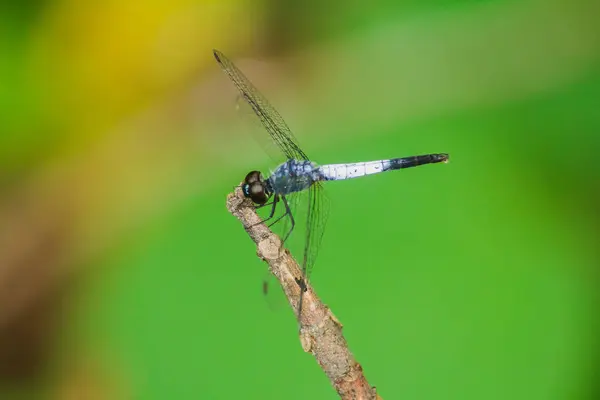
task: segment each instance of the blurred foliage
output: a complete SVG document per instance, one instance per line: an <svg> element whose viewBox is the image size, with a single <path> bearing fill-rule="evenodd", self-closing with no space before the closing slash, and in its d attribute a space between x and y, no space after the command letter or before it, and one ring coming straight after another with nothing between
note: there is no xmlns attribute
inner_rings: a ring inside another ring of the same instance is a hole
<svg viewBox="0 0 600 400"><path fill-rule="evenodd" d="M108 2L55 1L0 2L0 398L110 399L127 398L333 398L335 394L313 359L300 350L293 313L286 307L270 307L260 291L265 269L242 228L225 210L225 196L249 170L274 168L248 133L248 122L236 112L236 91L211 58L214 47L231 57L281 112L310 156L322 163L352 162L435 152L450 152L451 163L326 185L332 209L312 284L342 322L351 348L383 398L458 399L592 399L597 397L598 339L597 311L600 174L595 158L600 149L600 37L598 1L481 1L269 2L193 0Z"/></svg>

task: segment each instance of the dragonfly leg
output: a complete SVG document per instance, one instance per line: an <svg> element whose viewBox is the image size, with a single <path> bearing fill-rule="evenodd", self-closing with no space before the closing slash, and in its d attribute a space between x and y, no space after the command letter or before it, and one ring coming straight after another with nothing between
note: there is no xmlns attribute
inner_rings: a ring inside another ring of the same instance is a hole
<svg viewBox="0 0 600 400"><path fill-rule="evenodd" d="M273 226L274 225L278 222L284 217L288 214L286 213L285 213L280 216L274 221L267 225L269 227Z"/></svg>
<svg viewBox="0 0 600 400"><path fill-rule="evenodd" d="M257 225L265 222L273 218L273 217L275 213L277 204L279 200L279 196L275 196L272 202L262 205L256 207L256 209L258 209L269 205L273 205L272 206L269 216L263 220L257 223L250 226L250 228Z"/></svg>
<svg viewBox="0 0 600 400"><path fill-rule="evenodd" d="M286 211L274 221L269 224L268 227L270 227L274 225L278 222L283 218L288 215L291 217L291 211L287 202L287 199L283 196L281 196L282 201L283 200ZM293 228L293 218L291 218L292 224L292 230ZM289 235L290 234L286 235L286 240L288 235L289 237ZM285 240L281 243L284 244ZM291 229L290 232L291 234Z"/></svg>
<svg viewBox="0 0 600 400"><path fill-rule="evenodd" d="M269 220L274 216L276 208L276 206L279 200L279 196L276 195L271 203L268 204L272 204L272 207L269 216L261 222L265 222Z"/></svg>
<svg viewBox="0 0 600 400"><path fill-rule="evenodd" d="M264 207L273 205L275 203L279 200L277 195L277 197L274 197L274 200L270 202L260 205L255 205L254 209L260 209Z"/></svg>
<svg viewBox="0 0 600 400"><path fill-rule="evenodd" d="M282 216L288 215L290 220L291 226L289 230L285 236L282 242L283 244L286 241L292 232L295 226L295 222L290 208L286 198L285 196L281 196L282 199L286 210L285 214Z"/></svg>

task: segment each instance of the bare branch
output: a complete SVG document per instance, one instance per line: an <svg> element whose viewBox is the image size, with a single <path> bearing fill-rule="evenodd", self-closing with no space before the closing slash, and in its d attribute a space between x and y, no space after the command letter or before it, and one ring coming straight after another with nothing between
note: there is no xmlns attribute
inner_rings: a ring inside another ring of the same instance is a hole
<svg viewBox="0 0 600 400"><path fill-rule="evenodd" d="M342 333L342 325L327 306L322 303L311 286L307 283L307 290L304 294L303 299L302 315L300 321L300 340L304 351L312 353L342 399L381 399L376 393L376 389L368 384L360 365L349 350L345 339ZM268 263L270 271L279 281L295 315L297 313L301 287L297 283L302 277L301 269L288 250L282 248L280 238L274 234L263 224L250 200L245 199L239 187L232 193L227 196L227 207L230 213L240 220L248 233L257 246L257 255Z"/></svg>

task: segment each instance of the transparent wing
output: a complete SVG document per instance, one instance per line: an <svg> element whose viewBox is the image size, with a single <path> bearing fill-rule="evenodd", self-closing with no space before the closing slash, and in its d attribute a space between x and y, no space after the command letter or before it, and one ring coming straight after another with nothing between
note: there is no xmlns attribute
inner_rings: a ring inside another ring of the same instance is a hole
<svg viewBox="0 0 600 400"><path fill-rule="evenodd" d="M272 165L279 165L288 160L287 156L270 136L265 134L265 129L263 125L257 117L251 106L245 101L242 95L238 95L236 101L236 110L241 123L240 128L249 133L254 139L254 140L269 157L272 162Z"/></svg>
<svg viewBox="0 0 600 400"><path fill-rule="evenodd" d="M309 190L287 197L291 213L295 220L295 230L300 230L295 235L291 235L286 244L287 247L292 249L292 254L303 254L302 263L302 270L306 281L308 281L317 257L329 213L329 201L324 192L320 182L315 182ZM307 155L297 146L297 141L289 128L281 116L236 66L219 51L214 50L214 56L221 67L237 88L243 98L259 118L262 124L269 134L272 140L281 151L287 159L308 160ZM289 218L284 218L273 227L273 231L283 238L287 236L290 226ZM294 251L295 244L299 244L303 237L302 253ZM264 145L264 141L259 140L264 146L266 151L272 156L270 145ZM269 292L268 283L264 283L263 288L264 293ZM275 218L282 212L282 203L276 213ZM301 308L297 314L301 315ZM302 304L302 295L299 303Z"/></svg>
<svg viewBox="0 0 600 400"><path fill-rule="evenodd" d="M305 222L306 209L305 207L308 203L308 191L304 191L286 197L292 214L297 222L293 234L289 236L284 246L289 249L292 255L297 254L303 254L304 244L304 233L306 229ZM280 288L279 282L268 271L263 281L263 294L271 310L279 309L286 301ZM291 226L290 219L286 216L270 227L271 231L278 235L282 239L286 236ZM285 208L281 200L278 204L274 219L285 213ZM259 209L259 213L263 219L270 213L270 206Z"/></svg>
<svg viewBox="0 0 600 400"><path fill-rule="evenodd" d="M297 261L301 266L305 280L309 280L318 255L329 213L329 200L320 181L316 182L309 190L286 196L292 214L295 220L294 232L288 239L285 244L292 254L303 255ZM282 238L285 237L291 226L289 218L285 217L271 227L272 231ZM280 201L276 214L276 217L286 213ZM261 214L268 214L269 210L261 210ZM269 284L268 290L272 291L273 287Z"/></svg>
<svg viewBox="0 0 600 400"><path fill-rule="evenodd" d="M297 159L308 160L307 155L297 146L297 141L289 128L281 116L238 68L218 50L213 50L214 55L223 70L229 77L235 85L246 102L250 105L254 112L259 118L272 139L285 155L289 159Z"/></svg>
<svg viewBox="0 0 600 400"><path fill-rule="evenodd" d="M306 226L302 267L305 282L309 281L321 244L325 227L329 213L329 201L319 181L312 185L308 191L308 205L306 208ZM302 325L302 313L304 290L301 290L297 315L300 325Z"/></svg>
<svg viewBox="0 0 600 400"><path fill-rule="evenodd" d="M284 309L287 302L282 290L280 289L280 285L278 281L270 272L266 269L262 284L263 297L270 311L275 312Z"/></svg>
<svg viewBox="0 0 600 400"><path fill-rule="evenodd" d="M308 192L309 206L308 204L304 253L302 265L304 275L306 280L309 280L320 248L325 228L329 214L330 203L328 198L325 193L321 182L316 182L310 188Z"/></svg>

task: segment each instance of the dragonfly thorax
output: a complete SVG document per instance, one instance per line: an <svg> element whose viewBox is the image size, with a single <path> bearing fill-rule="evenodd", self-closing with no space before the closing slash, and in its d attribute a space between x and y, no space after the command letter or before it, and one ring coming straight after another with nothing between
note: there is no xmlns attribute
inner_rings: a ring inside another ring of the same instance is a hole
<svg viewBox="0 0 600 400"><path fill-rule="evenodd" d="M314 163L308 160L299 160L291 159L278 166L266 180L270 184L270 188L276 195L285 195L306 190L316 181L321 180L321 176L319 171L319 167Z"/></svg>
<svg viewBox="0 0 600 400"><path fill-rule="evenodd" d="M272 194L273 192L271 188L268 180L266 181L263 179L262 174L258 171L252 171L247 174L241 187L243 193L245 197L249 198L256 204L262 205L266 203Z"/></svg>

